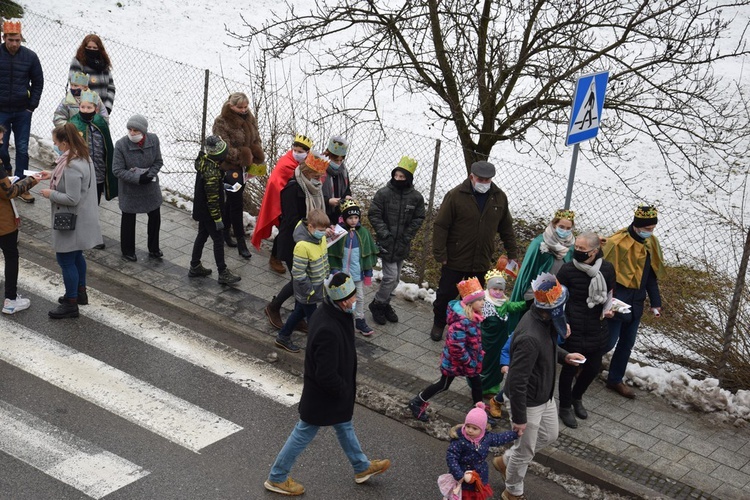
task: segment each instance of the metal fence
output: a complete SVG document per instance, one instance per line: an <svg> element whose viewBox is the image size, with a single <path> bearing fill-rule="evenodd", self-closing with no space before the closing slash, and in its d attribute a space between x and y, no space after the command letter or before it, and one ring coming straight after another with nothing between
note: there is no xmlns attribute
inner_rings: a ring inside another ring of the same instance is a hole
<svg viewBox="0 0 750 500"><path fill-rule="evenodd" d="M269 168L287 149L294 134L299 132L314 138L318 149L324 149L328 137L333 134L345 135L352 144L347 162L355 191L365 204L376 188L386 183L393 167L403 154L416 158L420 165L415 175L415 185L425 196L434 191L434 203L437 208L444 194L467 177L460 144L359 121L347 115L274 93L264 81L233 81L193 66L164 58L102 36L111 59L117 90L110 126L115 141L126 133L126 121L131 114L140 113L149 119L149 130L159 135L165 164L161 176L161 186L187 197L192 196L194 173L192 162L199 149L204 92L207 88L208 131L230 92L246 92L257 117ZM739 259L737 251L743 238L742 229L714 220L687 200L680 206L670 206L657 200L641 200L613 186L601 186L587 178L575 183L571 206L577 212L576 227L594 230L606 235L630 223L635 206L644 201L656 204L660 210L658 234L669 264L700 269L708 264L731 285L735 281ZM45 87L41 102L32 122L32 135L45 139L50 136L53 112L66 92L69 65L76 49L87 32L27 11L23 22L26 44L39 55L45 74ZM547 221L564 202L567 178L542 168L515 164L493 154L489 160L500 166L495 182L508 194L514 218L529 221ZM649 362L670 363L693 359L699 371L712 374L711 359L722 348L718 329L707 343L704 337L696 344L646 332L641 338L641 349L649 352ZM253 179L247 207L251 213L256 210L265 184L265 178ZM422 274L429 252L413 256L415 274ZM736 344L736 358L743 361L749 353L744 341ZM705 311L706 321L721 325L721 316ZM746 301L743 310L745 328L750 314ZM431 227L425 227L425 234L431 234ZM699 302L708 298L696 297Z"/></svg>

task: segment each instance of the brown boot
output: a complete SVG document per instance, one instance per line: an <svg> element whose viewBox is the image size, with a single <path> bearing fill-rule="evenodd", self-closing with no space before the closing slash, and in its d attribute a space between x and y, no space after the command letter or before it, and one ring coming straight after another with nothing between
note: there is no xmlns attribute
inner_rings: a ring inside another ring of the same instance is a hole
<svg viewBox="0 0 750 500"><path fill-rule="evenodd" d="M264 311L271 325L272 326L277 329L281 329L284 323L283 322L280 315L280 306L274 306L273 301L266 306Z"/></svg>
<svg viewBox="0 0 750 500"><path fill-rule="evenodd" d="M518 495L514 495L510 493L507 489L505 489L502 494L501 498L503 499L501 500L527 500L527 498L524 494Z"/></svg>
<svg viewBox="0 0 750 500"><path fill-rule="evenodd" d="M494 457L492 462L495 469L499 471L504 481L506 480L507 466L504 461L503 454L498 456Z"/></svg>
<svg viewBox="0 0 750 500"><path fill-rule="evenodd" d="M281 274L285 274L286 269L282 261L281 261L275 256L271 255L269 259L269 265L272 270L277 273Z"/></svg>
<svg viewBox="0 0 750 500"><path fill-rule="evenodd" d="M629 387L623 382L621 382L614 384L607 382L606 387L616 392L622 396L631 399L635 399L636 395L633 390Z"/></svg>

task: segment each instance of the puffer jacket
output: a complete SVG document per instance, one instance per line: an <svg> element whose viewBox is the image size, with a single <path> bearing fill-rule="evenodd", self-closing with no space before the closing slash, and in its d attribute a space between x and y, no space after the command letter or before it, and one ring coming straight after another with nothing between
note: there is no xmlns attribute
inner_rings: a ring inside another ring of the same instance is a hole
<svg viewBox="0 0 750 500"><path fill-rule="evenodd" d="M63 125L73 117L79 113L80 104L79 100L68 91L66 97L62 99L53 116L53 123L55 127ZM109 114L101 99L97 94L96 113L102 116L107 122L109 118Z"/></svg>
<svg viewBox="0 0 750 500"><path fill-rule="evenodd" d="M515 234L512 225L512 218L505 193L492 182L484 209L480 214L470 179L466 179L462 184L454 188L445 195L435 220L433 234L433 254L436 261L441 262L447 261L446 265L449 269L484 274L494 262L495 246L495 235L499 234L509 259L516 259L518 251Z"/></svg>
<svg viewBox="0 0 750 500"><path fill-rule="evenodd" d="M446 461L451 475L458 481L463 478L465 471L473 470L479 473L483 484L489 484L489 474L487 460L491 447L500 447L513 441L519 437L515 431L508 431L500 433L486 432L478 444L476 445L463 436L463 425L456 425L449 431L451 440L446 455ZM468 491L475 491L473 483L465 483L461 486Z"/></svg>
<svg viewBox="0 0 750 500"><path fill-rule="evenodd" d="M224 192L222 180L222 173L217 162L213 161L202 152L195 161L196 177L194 189L194 197L192 218L197 221L211 222L215 223L222 220L222 215L221 208L224 203Z"/></svg>
<svg viewBox="0 0 750 500"><path fill-rule="evenodd" d="M114 147L108 125L106 121L102 115L96 114L91 122L86 122L81 118L80 114L76 114L69 120L78 130L83 136L89 146L90 154L95 164L96 170L96 183L104 183L104 192L106 200L111 200L118 196L119 188L118 178L113 174L112 167L114 156Z"/></svg>
<svg viewBox="0 0 750 500"><path fill-rule="evenodd" d="M296 242L293 253L293 263L291 271L295 300L303 304L312 304L321 302L325 297L324 281L329 273L329 266L327 252L327 245L325 236L318 240L308 231L306 221L302 219L294 230L293 237Z"/></svg>
<svg viewBox="0 0 750 500"><path fill-rule="evenodd" d="M471 377L479 375L482 370L482 364L485 353L482 349L481 338L481 320L477 322L466 317L461 304L459 300L453 300L447 306L447 317L448 329L445 343L441 357L441 363L440 368L443 375L456 377L461 376Z"/></svg>
<svg viewBox="0 0 750 500"><path fill-rule="evenodd" d="M368 218L376 234L376 238L381 251L380 256L383 261L390 262L398 262L408 258L412 241L425 219L424 197L412 186L401 190L396 188L390 180L385 186L377 191L368 210Z"/></svg>
<svg viewBox="0 0 750 500"><path fill-rule="evenodd" d="M601 319L603 305L597 305L593 308L589 308L586 301L589 294L588 290L591 279L585 272L577 269L572 261L564 264L557 274L558 281L568 288L570 294L566 306L566 317L572 333L565 341L563 345L569 352L589 353L593 355L602 354L606 351L609 339L609 332L606 320ZM613 290L615 285L615 273L613 265L603 259L600 270L606 282L608 290ZM598 256L600 259L602 255L600 251Z"/></svg>
<svg viewBox="0 0 750 500"><path fill-rule="evenodd" d="M42 67L36 53L25 47L21 46L15 55L11 55L4 43L0 47L0 112L15 112L25 110L33 111L38 107L44 86L44 79Z"/></svg>

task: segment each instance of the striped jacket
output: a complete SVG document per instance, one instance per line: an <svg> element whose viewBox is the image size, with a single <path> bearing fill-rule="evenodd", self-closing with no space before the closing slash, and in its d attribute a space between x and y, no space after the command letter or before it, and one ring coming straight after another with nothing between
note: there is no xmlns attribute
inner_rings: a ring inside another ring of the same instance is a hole
<svg viewBox="0 0 750 500"><path fill-rule="evenodd" d="M306 220L302 219L296 226L293 235L296 244L293 253L293 264L291 272L292 276L295 300L304 304L321 303L325 296L324 281L329 273L329 268L327 250L327 244L325 236L318 240L308 231Z"/></svg>

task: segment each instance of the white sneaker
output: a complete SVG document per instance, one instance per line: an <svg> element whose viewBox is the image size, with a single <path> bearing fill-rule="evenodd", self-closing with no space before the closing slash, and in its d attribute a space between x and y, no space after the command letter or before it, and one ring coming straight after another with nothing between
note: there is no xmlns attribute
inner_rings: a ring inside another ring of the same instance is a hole
<svg viewBox="0 0 750 500"><path fill-rule="evenodd" d="M2 311L5 314L13 314L20 311L30 308L30 300L17 295L17 299L13 300L7 298L5 299Z"/></svg>

